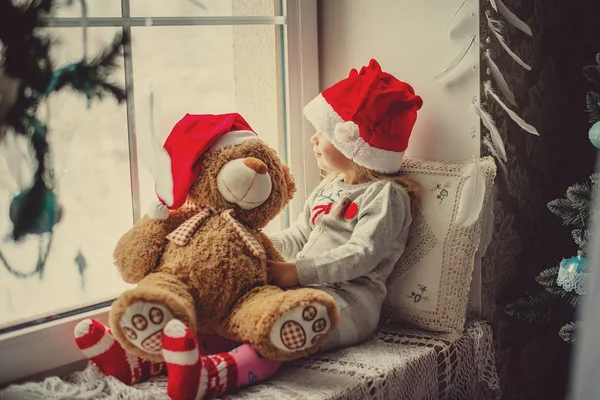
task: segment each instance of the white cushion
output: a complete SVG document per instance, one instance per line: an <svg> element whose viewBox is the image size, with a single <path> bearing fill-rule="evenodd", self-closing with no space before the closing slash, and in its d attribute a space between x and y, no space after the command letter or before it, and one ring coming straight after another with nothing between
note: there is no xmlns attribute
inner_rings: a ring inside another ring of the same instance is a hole
<svg viewBox="0 0 600 400"><path fill-rule="evenodd" d="M474 267L474 257L480 243L482 212L479 218L472 226L460 227L454 224L463 186L467 179L466 171L472 162L449 163L406 159L401 172L421 185L416 206L413 212L413 221L406 249L388 281L388 293L382 312L382 318L411 324L418 327L433 331L460 335L463 331L466 317L467 299ZM494 160L488 157L481 159L480 166L484 174L486 183L485 202L489 197L496 170Z"/></svg>

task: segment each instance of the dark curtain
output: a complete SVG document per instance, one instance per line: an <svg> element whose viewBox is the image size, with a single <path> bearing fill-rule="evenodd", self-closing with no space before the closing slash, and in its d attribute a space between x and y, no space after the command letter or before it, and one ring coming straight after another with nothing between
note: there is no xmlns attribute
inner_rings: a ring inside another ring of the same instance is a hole
<svg viewBox="0 0 600 400"><path fill-rule="evenodd" d="M525 293L539 288L534 279L541 270L557 265L562 259L575 255L577 249L570 232L546 206L549 201L562 196L571 183L585 181L593 171L597 151L588 140L588 116L585 112L585 96L591 86L582 76L582 66L594 63L596 53L600 53L600 2L596 0L503 0L506 6L530 26L534 37L527 36L507 23L504 36L509 47L533 68L527 72L512 60L488 30L485 12L491 10L493 18L507 22L494 11L488 0L481 0L481 42L492 36L487 46L515 95L519 107L512 107L522 118L536 127L541 136L534 136L520 129L492 99L486 100L483 91L481 95L504 138L508 157L505 174L500 172L497 180L494 237L483 263L484 316L493 323L495 333L498 368L503 388L503 399L564 399L569 372L570 346L559 337L556 329L543 329L516 322L504 314L503 307L506 302ZM491 80L482 57L481 81ZM482 126L482 134L487 132Z"/></svg>

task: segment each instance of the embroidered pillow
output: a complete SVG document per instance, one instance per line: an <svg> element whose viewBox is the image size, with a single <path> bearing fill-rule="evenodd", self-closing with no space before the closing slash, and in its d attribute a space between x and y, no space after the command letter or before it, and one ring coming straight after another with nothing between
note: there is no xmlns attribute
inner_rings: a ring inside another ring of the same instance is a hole
<svg viewBox="0 0 600 400"><path fill-rule="evenodd" d="M382 310L382 319L395 320L433 331L460 335L463 330L466 317L467 299L474 266L474 256L480 241L482 212L474 224L467 227L456 226L455 221L463 188L467 179L466 171L472 165L470 162L452 163L425 161L413 159L405 159L402 170L407 176L421 185L418 202L413 212L413 220L406 249L388 280L388 294ZM488 157L481 159L480 166L485 178L485 193L484 202L488 201L496 171L494 160Z"/></svg>

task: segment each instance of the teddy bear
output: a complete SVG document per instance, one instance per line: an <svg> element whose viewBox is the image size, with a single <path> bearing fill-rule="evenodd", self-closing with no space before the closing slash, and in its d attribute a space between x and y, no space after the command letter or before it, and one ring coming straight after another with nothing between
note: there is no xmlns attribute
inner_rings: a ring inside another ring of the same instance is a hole
<svg viewBox="0 0 600 400"><path fill-rule="evenodd" d="M293 178L288 168L274 151L260 139L240 114L185 115L174 127L161 148L171 164L165 176L156 178L157 205L120 238L114 250L114 261L124 281L138 286L121 294L113 303L109 315L112 332L123 348L132 354L153 361L161 361L162 330L171 319L179 319L195 333L213 333L227 339L249 344L264 357L283 361L304 357L317 351L338 324L339 316L334 299L323 291L311 288L283 289L267 284L266 260L284 261L270 240L261 230L284 209L296 190Z"/></svg>

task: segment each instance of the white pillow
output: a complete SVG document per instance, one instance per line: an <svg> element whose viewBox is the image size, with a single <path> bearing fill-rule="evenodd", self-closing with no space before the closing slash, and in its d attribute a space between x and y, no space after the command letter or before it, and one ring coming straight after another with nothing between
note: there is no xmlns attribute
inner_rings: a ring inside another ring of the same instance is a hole
<svg viewBox="0 0 600 400"><path fill-rule="evenodd" d="M456 218L462 190L467 178L466 171L473 164L469 162L451 163L406 159L403 165L402 172L421 186L413 213L413 220L406 249L388 280L388 294L382 310L382 318L406 323L432 331L448 333L458 336L462 333L466 319L467 299L474 266L474 256L480 241L482 213L473 225L461 228L454 223ZM481 158L480 167L485 178L486 192L484 202L488 200L497 169L492 157Z"/></svg>

